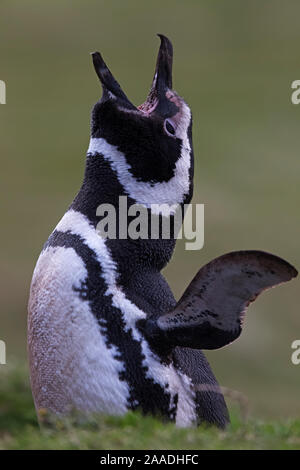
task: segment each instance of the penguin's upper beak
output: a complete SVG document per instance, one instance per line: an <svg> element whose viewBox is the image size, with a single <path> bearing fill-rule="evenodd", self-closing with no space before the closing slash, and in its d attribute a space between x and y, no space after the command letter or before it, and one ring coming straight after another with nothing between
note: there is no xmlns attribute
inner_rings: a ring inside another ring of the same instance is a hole
<svg viewBox="0 0 300 470"><path fill-rule="evenodd" d="M172 75L173 53L173 49L172 44L168 38L162 34L158 34L161 40L160 46L157 59L155 72L150 93L156 92L158 98L165 93L167 89L172 89Z"/></svg>
<svg viewBox="0 0 300 470"><path fill-rule="evenodd" d="M138 109L148 114L149 114L155 111L164 115L164 111L168 106L169 102L166 96L166 92L172 89L172 75L173 53L173 47L171 41L165 36L159 33L158 35L161 41L156 64L155 72L151 88L146 101L138 107Z"/></svg>

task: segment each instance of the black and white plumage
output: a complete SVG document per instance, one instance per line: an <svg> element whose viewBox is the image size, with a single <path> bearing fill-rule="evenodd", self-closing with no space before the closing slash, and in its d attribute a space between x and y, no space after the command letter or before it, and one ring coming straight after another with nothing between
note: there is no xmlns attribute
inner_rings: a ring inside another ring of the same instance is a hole
<svg viewBox="0 0 300 470"><path fill-rule="evenodd" d="M151 90L146 102L137 108L128 99L98 53L93 54L94 66L103 88L103 97L93 108L90 141L83 184L72 204L47 241L36 265L31 286L28 323L28 343L32 387L36 408L45 408L63 415L74 408L85 413L93 412L122 414L131 409L164 416L180 426L187 426L204 421L224 427L229 420L226 405L210 367L201 350L218 348L234 340L240 334L242 317L247 306L262 290L290 279L297 274L295 269L283 260L267 253L251 251L231 253L217 259L201 269L178 304L160 271L170 261L176 240L102 239L96 231L98 205L108 203L118 207L120 195L128 196L128 204L142 204L151 213L151 204L182 204L191 202L193 187L192 117L189 107L172 88L172 45L166 37L161 36L161 43ZM173 218L167 209L163 216Z"/></svg>

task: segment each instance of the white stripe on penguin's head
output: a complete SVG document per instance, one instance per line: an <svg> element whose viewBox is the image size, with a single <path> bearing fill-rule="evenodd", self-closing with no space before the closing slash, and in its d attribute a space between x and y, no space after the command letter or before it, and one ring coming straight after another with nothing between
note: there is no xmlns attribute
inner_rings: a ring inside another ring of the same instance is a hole
<svg viewBox="0 0 300 470"><path fill-rule="evenodd" d="M126 194L137 203L145 206L155 211L151 205L170 205L169 214L174 212L171 206L189 202L192 196L193 160L192 140L191 136L192 120L191 111L185 102L172 88L172 69L173 49L170 41L165 36L161 36L161 42L152 86L147 99L141 106L135 107L128 99L108 69L99 53L93 54L94 65L103 88L103 98L93 107L91 126L91 139L88 151L88 156L98 156L105 159L110 164Z"/></svg>

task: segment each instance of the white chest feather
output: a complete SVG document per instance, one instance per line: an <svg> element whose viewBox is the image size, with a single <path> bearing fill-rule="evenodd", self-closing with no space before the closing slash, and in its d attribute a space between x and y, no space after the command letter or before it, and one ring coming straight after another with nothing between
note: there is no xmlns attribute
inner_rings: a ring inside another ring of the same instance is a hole
<svg viewBox="0 0 300 470"><path fill-rule="evenodd" d="M124 414L128 407L129 387L126 380L120 380L120 373L124 371L125 364L120 358L120 353L115 346L106 347L105 328L101 330L88 302L81 299L75 291L87 277L86 267L82 259L72 248L58 247L48 247L40 256L33 276L29 306L28 338L32 386L37 408L45 407L56 412L65 412L71 407L88 412L102 412L112 414ZM137 319L145 318L146 314L132 303L117 284L117 268L105 243L82 214L71 210L63 218L55 230L79 235L94 252L102 268L102 277L107 287L106 295L111 295L113 305L121 312L126 330L131 332L133 338L140 343L144 357L142 365L148 369L147 376L163 388L168 384L168 392L171 396L170 408L174 397L178 396L176 421L179 426L190 425L195 419L194 395L191 389L190 379L176 370L173 365L163 365L155 354L151 351L147 342L135 326Z"/></svg>

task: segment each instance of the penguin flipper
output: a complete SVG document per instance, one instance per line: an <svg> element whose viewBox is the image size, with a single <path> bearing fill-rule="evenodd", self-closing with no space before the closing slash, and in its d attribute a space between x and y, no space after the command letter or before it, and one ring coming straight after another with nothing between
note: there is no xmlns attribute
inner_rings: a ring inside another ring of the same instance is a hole
<svg viewBox="0 0 300 470"><path fill-rule="evenodd" d="M143 330L150 343L154 340L156 348L160 343L165 348L178 346L199 349L217 349L231 343L241 334L244 315L249 304L254 301L259 294L265 290L276 285L290 280L298 274L295 268L281 258L262 251L238 251L229 253L215 259L200 269L173 310L155 319L147 319L143 326Z"/></svg>

